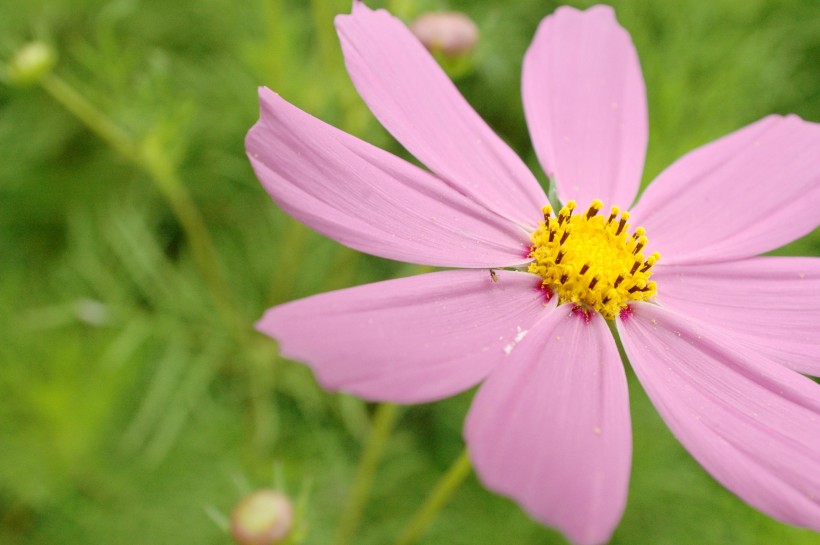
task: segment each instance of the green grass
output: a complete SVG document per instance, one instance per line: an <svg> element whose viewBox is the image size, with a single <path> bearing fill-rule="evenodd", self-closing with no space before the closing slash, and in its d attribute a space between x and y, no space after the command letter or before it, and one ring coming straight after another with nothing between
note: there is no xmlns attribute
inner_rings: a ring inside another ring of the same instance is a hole
<svg viewBox="0 0 820 545"><path fill-rule="evenodd" d="M308 545L329 543L354 471L373 408L353 398L320 391L306 367L278 358L274 342L252 331L252 324L268 306L318 292L419 272L419 268L360 255L301 227L278 210L258 184L243 152L243 137L258 115L256 87L266 84L305 110L362 138L407 157L369 113L346 77L332 23L332 15L349 10L350 0L212 0L165 2L158 0L10 0L0 4L0 59L7 59L28 39L46 40L59 54L55 73L122 131L137 152L129 157L98 136L40 87L0 87L0 544L81 543L129 544L226 543L230 540L204 512L210 505L226 514L248 488L271 485L274 463L281 463L291 493L312 482L306 514ZM767 114L792 112L820 121L820 6L817 2L749 0L614 2L620 22L633 34L647 82L651 128L645 183L682 153ZM631 376L635 450L629 505L612 543L639 545L818 543L816 534L783 526L752 510L711 480L672 438ZM457 82L467 99L541 176L526 132L519 95L521 58L539 20L556 7L551 1L371 0L409 20L428 9L459 8L474 18L483 33L472 71ZM462 447L461 428L472 392L445 401L404 409L380 470L357 544L389 544ZM537 545L563 542L561 536L532 522L512 503L486 491L471 476L420 543ZM816 232L779 253L820 256L820 236ZM179 208L191 205L200 227L179 223ZM204 276L203 266L219 262Z"/></svg>

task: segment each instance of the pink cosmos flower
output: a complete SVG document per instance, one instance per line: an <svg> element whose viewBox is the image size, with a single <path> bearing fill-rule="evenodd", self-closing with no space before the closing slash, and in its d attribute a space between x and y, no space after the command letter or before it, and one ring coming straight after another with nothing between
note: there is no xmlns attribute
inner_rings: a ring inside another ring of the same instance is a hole
<svg viewBox="0 0 820 545"><path fill-rule="evenodd" d="M417 167L308 116L266 88L260 89L261 119L247 134L247 150L257 176L279 206L306 225L352 248L386 258L434 266L458 268L327 293L270 309L258 324L259 330L279 340L283 355L310 364L322 386L370 399L415 404L447 397L481 383L466 422L465 439L478 476L488 488L515 499L533 518L559 529L576 544L607 542L624 511L631 460L631 434L625 371L606 321L613 321L635 373L672 432L713 477L752 506L781 521L820 531L820 387L799 373L820 375L820 258L754 257L811 232L820 218L820 126L792 116L770 116L686 155L665 170L626 213L602 205L630 207L637 196L649 130L644 85L635 48L608 6L582 11L563 7L542 22L523 62L523 102L534 147L564 206L554 213L540 185L512 150L475 113L407 28L390 14L355 2L351 14L336 19L349 75L375 116L429 171Z"/></svg>

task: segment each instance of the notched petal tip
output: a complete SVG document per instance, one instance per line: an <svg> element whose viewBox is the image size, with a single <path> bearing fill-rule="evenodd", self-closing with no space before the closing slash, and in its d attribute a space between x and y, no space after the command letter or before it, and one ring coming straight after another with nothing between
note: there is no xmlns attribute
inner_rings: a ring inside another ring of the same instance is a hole
<svg viewBox="0 0 820 545"><path fill-rule="evenodd" d="M259 118L251 127L247 132L244 141L246 153L252 164L261 160L260 156L265 150L259 149L258 134L267 122L267 118L273 115L273 102L281 97L274 91L265 86L259 86L257 91L259 102Z"/></svg>
<svg viewBox="0 0 820 545"><path fill-rule="evenodd" d="M555 17L561 17L577 15L583 16L586 14L591 14L606 13L614 17L615 15L614 9L610 6L606 5L596 5L584 10L585 9L579 9L571 6L563 5L556 8L552 15Z"/></svg>
<svg viewBox="0 0 820 545"><path fill-rule="evenodd" d="M615 9L611 6L607 5L596 5L589 8L582 13L586 14L589 17L594 19L604 24L611 24L629 35L629 34L619 23Z"/></svg>
<svg viewBox="0 0 820 545"><path fill-rule="evenodd" d="M256 124L249 130L248 135L261 123L264 123L268 117L273 117L275 114L274 109L278 101L283 101L280 95L266 86L259 86L257 92L259 103L259 113L260 117Z"/></svg>
<svg viewBox="0 0 820 545"><path fill-rule="evenodd" d="M816 130L820 129L820 123L804 119L797 114L791 113L784 115L774 115L770 117L777 117L787 122L792 122L796 124L803 125L808 130Z"/></svg>
<svg viewBox="0 0 820 545"><path fill-rule="evenodd" d="M256 331L274 339L278 341L279 339L276 314L278 314L283 307L287 306L288 302L283 305L278 305L267 309L261 317L255 322L253 326Z"/></svg>
<svg viewBox="0 0 820 545"><path fill-rule="evenodd" d="M577 17L598 18L604 21L615 23L620 28L615 11L610 5L596 5L584 10L575 8L571 6L560 6L550 15L544 18L544 21L549 20L555 20L573 17Z"/></svg>
<svg viewBox="0 0 820 545"><path fill-rule="evenodd" d="M389 14L385 9L372 9L361 0L353 0L352 2L351 9L349 14L339 14L334 17L334 23L337 30L340 30L340 25L344 25L347 21L356 17L369 16L367 15L384 12Z"/></svg>
<svg viewBox="0 0 820 545"><path fill-rule="evenodd" d="M265 100L267 98L273 96L277 96L279 95L266 86L262 85L257 88L258 92L258 96L260 100L260 102Z"/></svg>

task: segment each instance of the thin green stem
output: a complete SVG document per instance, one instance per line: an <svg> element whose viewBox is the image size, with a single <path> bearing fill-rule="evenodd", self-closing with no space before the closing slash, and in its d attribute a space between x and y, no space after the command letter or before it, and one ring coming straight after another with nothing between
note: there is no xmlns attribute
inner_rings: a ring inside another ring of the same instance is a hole
<svg viewBox="0 0 820 545"><path fill-rule="evenodd" d="M318 58L326 78L344 82L347 81L342 54L333 22L336 15L350 12L352 2L348 0L310 0L314 34L318 47ZM371 122L372 115L363 104L353 85L346 83L337 88L334 93L341 113L340 125L345 131L361 136Z"/></svg>
<svg viewBox="0 0 820 545"><path fill-rule="evenodd" d="M226 278L211 235L197 206L178 174L175 166L164 149L153 140L137 141L66 82L52 73L43 77L40 82L43 89L125 159L146 173L153 184L165 199L184 232L196 264L205 282L220 319L237 342L247 349L252 370L272 368L267 350L251 350L252 340L246 322L238 308ZM265 405L266 392L260 392L255 376L249 383L252 389L251 402L257 433L255 440L260 446L272 441L271 429L276 416ZM266 386L273 390L272 379Z"/></svg>
<svg viewBox="0 0 820 545"><path fill-rule="evenodd" d="M287 21L284 14L285 10L282 0L265 0L262 7L263 11L262 15L266 30L265 34L266 40L266 51L278 53L265 55L266 74L264 74L271 87L278 90L286 83L284 63L291 55L292 41L288 39Z"/></svg>
<svg viewBox="0 0 820 545"><path fill-rule="evenodd" d="M345 9L338 0L311 0L310 5L315 38L318 44L320 60L325 69L331 72L338 72L341 66L341 55L337 43L337 38L333 23L335 15L341 12Z"/></svg>
<svg viewBox="0 0 820 545"><path fill-rule="evenodd" d="M181 226L190 245L194 259L206 282L223 321L243 341L245 336L242 317L235 305L209 232L199 211L168 157L159 147L146 144L141 145L78 92L58 76L50 74L41 79L42 88L123 157L147 173L154 184L165 198Z"/></svg>
<svg viewBox="0 0 820 545"><path fill-rule="evenodd" d="M472 466L466 448L440 479L409 523L405 527L395 542L395 545L413 545L430 525L441 510L448 502L454 493L471 472Z"/></svg>
<svg viewBox="0 0 820 545"><path fill-rule="evenodd" d="M128 134L115 124L103 113L86 100L82 95L53 73L43 77L40 81L41 86L56 100L119 153L132 162L140 162L138 148Z"/></svg>
<svg viewBox="0 0 820 545"><path fill-rule="evenodd" d="M334 545L348 545L352 543L361 520L366 503L370 493L377 469L396 419L398 410L396 405L385 403L377 407L373 420L373 426L365 443L355 477L337 528L333 541Z"/></svg>

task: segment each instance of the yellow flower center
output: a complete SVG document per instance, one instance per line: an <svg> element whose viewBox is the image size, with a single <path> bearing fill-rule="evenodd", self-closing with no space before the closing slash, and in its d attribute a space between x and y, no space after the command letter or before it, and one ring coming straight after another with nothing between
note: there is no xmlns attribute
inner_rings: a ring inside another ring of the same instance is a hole
<svg viewBox="0 0 820 545"><path fill-rule="evenodd" d="M575 201L569 201L554 218L550 205L543 208L544 220L532 234L532 245L530 255L533 259L527 271L543 277L543 286L559 296L559 304L573 303L583 312L597 311L607 319L612 319L625 309L629 301L647 301L656 294L656 283L649 280L653 266L660 258L660 254L656 252L645 258L642 252L647 243L644 228L638 227L631 236L628 232L629 213L613 206L608 217L597 215L604 205L600 200L594 200L584 215L574 215Z"/></svg>

